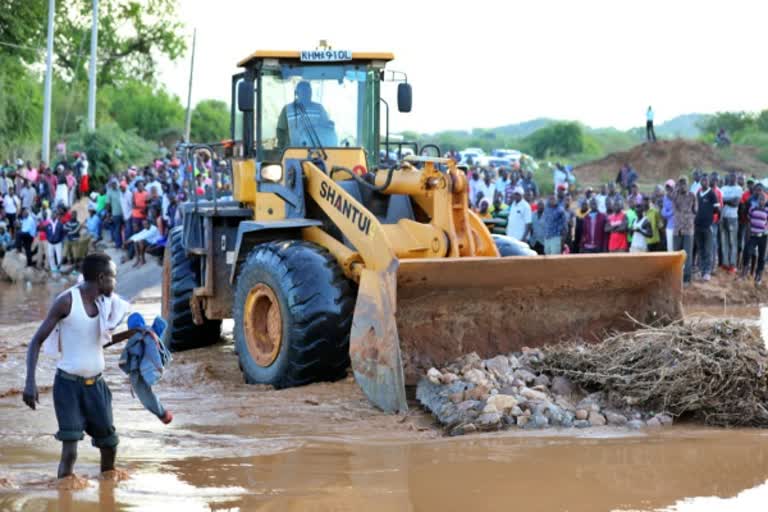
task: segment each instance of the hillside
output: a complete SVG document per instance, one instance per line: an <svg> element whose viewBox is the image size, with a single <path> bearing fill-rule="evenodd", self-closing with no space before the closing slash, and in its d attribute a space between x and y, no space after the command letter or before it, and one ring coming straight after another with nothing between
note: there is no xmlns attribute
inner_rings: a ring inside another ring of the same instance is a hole
<svg viewBox="0 0 768 512"><path fill-rule="evenodd" d="M523 138L530 135L536 131L549 125L558 122L557 120L548 118L538 118L519 123L506 125L491 129L490 131L496 133L517 138Z"/></svg>
<svg viewBox="0 0 768 512"><path fill-rule="evenodd" d="M657 136L661 137L694 139L701 135L699 124L709 116L702 114L693 113L678 116L660 124L655 129Z"/></svg>
<svg viewBox="0 0 768 512"><path fill-rule="evenodd" d="M641 183L656 184L671 178L675 179L682 174L689 174L695 168L723 173L731 170L761 177L768 175L768 165L756 158L757 149L749 146L734 146L726 150L719 150L706 143L683 139L661 140L653 144L643 143L628 150L612 153L600 159L577 166L574 171L580 182L591 184L601 183L614 179L619 169L623 164L628 163L639 173Z"/></svg>

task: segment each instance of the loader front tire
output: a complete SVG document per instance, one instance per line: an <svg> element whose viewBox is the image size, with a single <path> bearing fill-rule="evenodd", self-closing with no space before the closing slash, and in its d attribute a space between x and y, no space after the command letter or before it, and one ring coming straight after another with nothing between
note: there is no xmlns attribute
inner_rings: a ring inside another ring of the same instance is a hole
<svg viewBox="0 0 768 512"><path fill-rule="evenodd" d="M221 320L212 320L205 318L202 325L198 325L193 322L193 314L190 301L192 297L193 290L198 283L192 263L182 244L182 232L183 226L177 226L170 231L165 251L163 265L162 308L162 314L166 319L169 332L165 337L167 347L174 351L180 351L207 346L215 343L220 340Z"/></svg>
<svg viewBox="0 0 768 512"><path fill-rule="evenodd" d="M279 388L293 387L320 381L333 381L343 378L349 365L349 339L356 292L343 274L335 259L322 247L299 239L258 245L250 253L238 274L234 303L234 332L235 346L245 381L250 384L269 384Z"/></svg>

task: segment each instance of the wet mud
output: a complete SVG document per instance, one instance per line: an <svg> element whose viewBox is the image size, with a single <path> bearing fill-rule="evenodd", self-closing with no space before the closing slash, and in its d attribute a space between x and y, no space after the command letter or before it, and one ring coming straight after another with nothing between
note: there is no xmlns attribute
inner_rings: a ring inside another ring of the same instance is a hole
<svg viewBox="0 0 768 512"><path fill-rule="evenodd" d="M462 439L445 438L432 419L413 402L407 416L386 415L372 408L352 379L278 391L265 386L244 385L231 342L231 322L225 323L223 342L211 347L177 354L157 390L165 405L174 412L174 422L167 426L141 407L117 366L119 347L108 349L106 379L112 391L115 422L119 434L118 467L131 475L123 482L100 479L98 453L87 440L80 444L76 473L87 484L80 490L52 488L61 446L52 436L56 429L50 389L55 362L42 356L37 378L41 405L33 412L21 403L26 345L38 324L21 319L0 325L0 510L81 511L112 510L185 511L230 509L279 511L292 510L385 511L511 510L546 511L673 510L697 512L713 510L760 510L768 500L768 431L742 429L720 430L680 425L665 429L634 432L601 427L584 431L508 432L481 434ZM157 287L136 297L136 308L150 318L160 312ZM760 315L744 314L755 322Z"/></svg>

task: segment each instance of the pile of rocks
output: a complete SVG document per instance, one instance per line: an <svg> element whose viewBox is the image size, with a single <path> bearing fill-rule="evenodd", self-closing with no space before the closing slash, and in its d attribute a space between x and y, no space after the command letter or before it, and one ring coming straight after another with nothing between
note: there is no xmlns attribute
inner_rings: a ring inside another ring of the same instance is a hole
<svg viewBox="0 0 768 512"><path fill-rule="evenodd" d="M565 377L548 375L535 370L544 356L539 349L524 349L519 353L483 360L474 352L452 362L442 369L431 368L418 384L417 397L421 404L432 413L451 435L459 435L479 431L490 431L508 428L540 429L549 427L570 428L602 427L607 425L633 429L670 425L673 421L671 415L640 410L627 405L618 407L610 403L603 392L588 393Z"/></svg>

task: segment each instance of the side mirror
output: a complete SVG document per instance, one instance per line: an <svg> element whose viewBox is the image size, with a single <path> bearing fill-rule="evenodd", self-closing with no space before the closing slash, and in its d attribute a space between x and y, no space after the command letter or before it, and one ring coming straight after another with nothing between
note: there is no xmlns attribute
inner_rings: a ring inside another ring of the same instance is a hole
<svg viewBox="0 0 768 512"><path fill-rule="evenodd" d="M412 105L412 89L410 83L398 83L397 98L398 108L399 112L407 113L411 111Z"/></svg>
<svg viewBox="0 0 768 512"><path fill-rule="evenodd" d="M254 85L253 81L247 80L243 80L238 83L237 97L238 95L238 109L242 112L252 112L254 109Z"/></svg>

